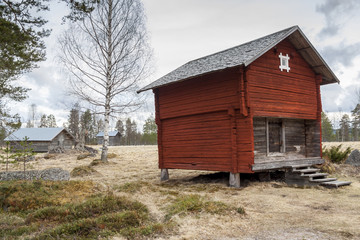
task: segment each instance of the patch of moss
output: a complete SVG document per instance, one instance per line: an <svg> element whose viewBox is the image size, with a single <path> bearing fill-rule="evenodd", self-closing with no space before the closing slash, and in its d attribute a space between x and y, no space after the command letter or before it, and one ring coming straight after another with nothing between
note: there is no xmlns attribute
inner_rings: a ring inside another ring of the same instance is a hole
<svg viewBox="0 0 360 240"><path fill-rule="evenodd" d="M39 226L38 224L32 224L30 225L24 225L15 227L13 226L2 227L0 230L0 237L7 237L2 239L18 239L18 237L29 234L38 230Z"/></svg>
<svg viewBox="0 0 360 240"><path fill-rule="evenodd" d="M0 215L0 239L90 239L107 238L118 233L129 239L149 237L160 234L171 227L169 223L162 224L155 221L150 217L147 207L142 203L123 197L116 196L110 193L106 194L99 193L95 195L89 195L88 182L83 183L78 181L60 182L56 182L36 181L32 182L18 181L0 183L0 196L2 199L0 203L5 212ZM86 190L82 194L88 196L81 200L78 196L82 190ZM73 198L67 198L66 191L73 195ZM96 188L92 184L93 192L96 192Z"/></svg>
<svg viewBox="0 0 360 240"><path fill-rule="evenodd" d="M203 200L202 199L200 195L190 194L192 195L184 195L177 197L173 203L167 208L168 212L168 217L170 217L176 214L185 214L190 213L201 212L204 206Z"/></svg>
<svg viewBox="0 0 360 240"><path fill-rule="evenodd" d="M109 159L118 157L117 156L117 154L113 153L108 153L107 158Z"/></svg>
<svg viewBox="0 0 360 240"><path fill-rule="evenodd" d="M139 191L143 187L143 183L139 182L132 182L130 183L126 183L122 185L115 187L115 189L121 192L134 193Z"/></svg>
<svg viewBox="0 0 360 240"><path fill-rule="evenodd" d="M237 213L242 214L246 214L245 209L243 207L239 207L236 209Z"/></svg>
<svg viewBox="0 0 360 240"><path fill-rule="evenodd" d="M43 158L46 159L52 159L56 157L56 154L52 154L49 153L45 154Z"/></svg>
<svg viewBox="0 0 360 240"><path fill-rule="evenodd" d="M100 159L96 159L94 160L88 165L91 166L105 165L109 164L109 162L105 162Z"/></svg>
<svg viewBox="0 0 360 240"><path fill-rule="evenodd" d="M49 206L62 204L77 200L81 200L94 193L94 184L90 181L46 181L38 180L36 181L4 181L0 182L0 208L10 212L19 212L40 209Z"/></svg>
<svg viewBox="0 0 360 240"><path fill-rule="evenodd" d="M77 156L77 160L81 160L92 156L92 154L90 153L83 153L85 154L81 154Z"/></svg>
<svg viewBox="0 0 360 240"><path fill-rule="evenodd" d="M79 177L91 175L95 173L97 173L97 171L90 166L78 166L80 167L76 167L70 172L70 176L73 177Z"/></svg>
<svg viewBox="0 0 360 240"><path fill-rule="evenodd" d="M207 201L199 195L195 194L191 194L189 195L182 195L177 197L167 208L167 213L165 217L167 220L176 214L180 215L184 215L188 214L195 213L205 212L213 214L225 214L231 211L236 209L227 205L227 204L217 201ZM244 211L236 211L241 214L245 213L245 209Z"/></svg>

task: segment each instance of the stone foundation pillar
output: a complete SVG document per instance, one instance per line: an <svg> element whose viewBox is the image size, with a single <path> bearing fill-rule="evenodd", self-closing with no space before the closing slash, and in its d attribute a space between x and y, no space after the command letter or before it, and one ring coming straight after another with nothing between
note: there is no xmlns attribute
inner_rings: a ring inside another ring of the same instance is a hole
<svg viewBox="0 0 360 240"><path fill-rule="evenodd" d="M229 182L229 186L232 187L236 188L240 188L240 173L230 173Z"/></svg>
<svg viewBox="0 0 360 240"><path fill-rule="evenodd" d="M161 179L159 180L164 181L165 181L169 179L169 176L168 169L161 169Z"/></svg>

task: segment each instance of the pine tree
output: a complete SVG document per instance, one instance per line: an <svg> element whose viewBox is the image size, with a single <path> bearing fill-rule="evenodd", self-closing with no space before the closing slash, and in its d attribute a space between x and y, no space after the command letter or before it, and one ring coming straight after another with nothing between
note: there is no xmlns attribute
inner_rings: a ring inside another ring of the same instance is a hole
<svg viewBox="0 0 360 240"><path fill-rule="evenodd" d="M149 144L151 144L152 145L157 143L157 125L156 125L154 117L150 116L145 122L145 123L143 126L143 130L142 143L146 145Z"/></svg>
<svg viewBox="0 0 360 240"><path fill-rule="evenodd" d="M96 133L103 132L104 130L104 122L101 118L97 120L96 123L96 131L95 131Z"/></svg>
<svg viewBox="0 0 360 240"><path fill-rule="evenodd" d="M138 135L137 126L137 124L135 120L134 119L131 123L131 143L132 145L136 145L138 144L140 139Z"/></svg>
<svg viewBox="0 0 360 240"><path fill-rule="evenodd" d="M48 127L47 116L44 114L41 116L39 128L47 128Z"/></svg>
<svg viewBox="0 0 360 240"><path fill-rule="evenodd" d="M122 121L120 120L119 119L116 123L116 127L115 127L118 132L119 132L121 136L124 136L124 125Z"/></svg>
<svg viewBox="0 0 360 240"><path fill-rule="evenodd" d="M47 120L47 127L52 128L56 128L57 126L55 116L53 114L49 114L51 115L48 115Z"/></svg>
<svg viewBox="0 0 360 240"><path fill-rule="evenodd" d="M344 114L341 119L340 122L340 131L341 141L349 141L350 139L350 118L348 114Z"/></svg>
<svg viewBox="0 0 360 240"><path fill-rule="evenodd" d="M333 127L331 122L326 114L327 113L322 112L321 117L322 117L322 121L321 125L322 129L322 141L325 142L334 141L335 139L335 137Z"/></svg>
<svg viewBox="0 0 360 240"><path fill-rule="evenodd" d="M92 123L93 123L92 119L92 115L89 109L87 109L81 116L81 131L84 136L83 136L85 140L85 144L87 144L91 143L92 137L93 128Z"/></svg>
<svg viewBox="0 0 360 240"><path fill-rule="evenodd" d="M359 137L360 117L360 104L357 104L355 108L352 111L353 120L352 123L352 132L353 140L355 141L359 141Z"/></svg>
<svg viewBox="0 0 360 240"><path fill-rule="evenodd" d="M75 105L70 111L70 113L68 121L68 129L71 134L78 140L79 140L80 134L79 128L80 124L79 105L77 104L76 104Z"/></svg>
<svg viewBox="0 0 360 240"><path fill-rule="evenodd" d="M131 126L132 128L132 123L130 118L129 117L126 121L125 126L125 145L130 145L131 143L132 130Z"/></svg>

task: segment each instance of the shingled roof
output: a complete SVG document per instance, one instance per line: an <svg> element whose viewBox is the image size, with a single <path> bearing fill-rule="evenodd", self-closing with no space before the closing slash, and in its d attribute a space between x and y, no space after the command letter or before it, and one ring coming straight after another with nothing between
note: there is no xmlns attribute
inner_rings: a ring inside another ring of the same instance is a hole
<svg viewBox="0 0 360 240"><path fill-rule="evenodd" d="M139 93L146 90L153 89L209 73L233 67L242 65L246 67L269 50L285 39L288 38L302 57L307 61L315 73L323 75L323 80L322 85L332 83L339 83L338 79L317 51L306 37L298 26L294 26L266 36L246 43L226 50L191 61L183 65L159 79L137 91Z"/></svg>
<svg viewBox="0 0 360 240"><path fill-rule="evenodd" d="M3 140L6 141L22 141L26 136L28 139L28 141L52 141L57 135L63 131L66 131L67 134L72 135L65 130L67 129L61 128L21 128L16 131Z"/></svg>

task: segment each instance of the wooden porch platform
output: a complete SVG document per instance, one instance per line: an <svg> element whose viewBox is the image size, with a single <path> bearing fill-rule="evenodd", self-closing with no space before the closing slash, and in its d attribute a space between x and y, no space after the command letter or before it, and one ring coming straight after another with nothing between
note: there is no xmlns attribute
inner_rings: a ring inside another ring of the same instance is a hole
<svg viewBox="0 0 360 240"><path fill-rule="evenodd" d="M320 164L324 163L324 160L320 157L314 157L312 158L308 158L298 159L294 160L294 159L289 160L277 161L270 162L256 163L252 166L252 171L256 172L260 172L262 171L280 169L284 168L288 168L301 165L311 165Z"/></svg>

